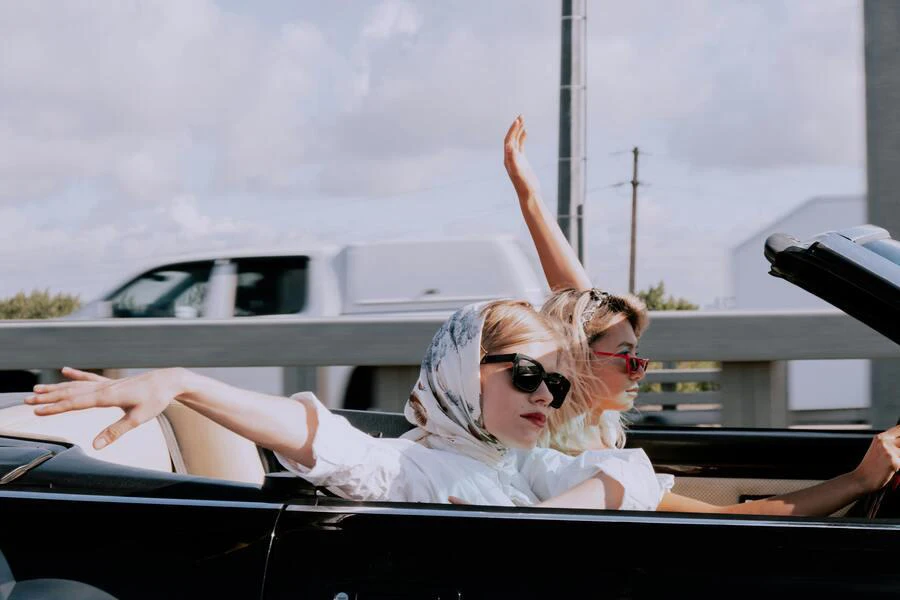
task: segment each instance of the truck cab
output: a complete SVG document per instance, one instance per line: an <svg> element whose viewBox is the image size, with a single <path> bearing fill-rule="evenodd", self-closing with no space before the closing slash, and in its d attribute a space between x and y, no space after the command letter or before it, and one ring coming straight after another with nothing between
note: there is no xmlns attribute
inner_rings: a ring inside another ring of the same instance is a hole
<svg viewBox="0 0 900 600"><path fill-rule="evenodd" d="M336 282L328 264L332 259L331 253L321 249L300 249L274 253L270 251L250 250L185 257L143 270L68 317L84 319L123 318L220 318L289 315L336 314L328 308L334 306L333 296L336 292ZM311 286L309 281L316 281L316 286Z"/></svg>

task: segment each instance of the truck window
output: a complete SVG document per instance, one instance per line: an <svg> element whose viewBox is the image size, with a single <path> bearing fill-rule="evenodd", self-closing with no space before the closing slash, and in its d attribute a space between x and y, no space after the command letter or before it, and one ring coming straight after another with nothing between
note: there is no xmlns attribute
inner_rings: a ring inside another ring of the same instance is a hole
<svg viewBox="0 0 900 600"><path fill-rule="evenodd" d="M178 307L188 307L194 309L197 315L201 315L205 296L206 288L212 266L212 261L203 261L165 266L143 274L131 281L111 295L108 299L111 303L114 317L175 317Z"/></svg>
<svg viewBox="0 0 900 600"><path fill-rule="evenodd" d="M238 266L238 280L235 298L235 316L255 316L299 313L305 308L307 295L307 274L308 258L303 256L236 259Z"/></svg>

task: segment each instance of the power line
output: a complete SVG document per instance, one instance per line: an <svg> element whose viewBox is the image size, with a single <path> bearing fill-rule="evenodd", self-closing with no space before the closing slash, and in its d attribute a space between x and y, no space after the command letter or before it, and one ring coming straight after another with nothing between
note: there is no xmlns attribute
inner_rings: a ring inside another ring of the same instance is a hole
<svg viewBox="0 0 900 600"><path fill-rule="evenodd" d="M623 181L615 183L601 186L598 186L588 189L585 194L590 194L602 190L621 187L629 183L628 181Z"/></svg>

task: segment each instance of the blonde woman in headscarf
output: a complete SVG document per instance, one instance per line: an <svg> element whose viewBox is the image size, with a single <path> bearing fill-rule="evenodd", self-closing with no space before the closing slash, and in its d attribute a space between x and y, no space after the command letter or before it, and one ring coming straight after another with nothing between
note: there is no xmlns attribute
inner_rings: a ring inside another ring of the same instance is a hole
<svg viewBox="0 0 900 600"><path fill-rule="evenodd" d="M309 392L288 399L242 390L183 369L161 369L117 381L69 368L63 372L72 382L36 386L34 394L26 399L40 416L101 406L122 407L125 416L99 434L93 444L98 450L157 415L175 400L263 447L273 450L283 466L293 473L344 498L355 500L479 504L484 505L653 510L664 493L645 454L640 450L616 451L577 457L535 446L547 427L549 416L563 405L568 395L571 366L559 325L524 302L502 301L467 306L453 314L436 333L423 359L419 378L406 405L405 416L415 427L400 439L379 439L362 432L328 410Z"/></svg>
<svg viewBox="0 0 900 600"><path fill-rule="evenodd" d="M544 273L553 294L541 311L566 323L576 369L570 400L550 417L550 426L541 443L568 455L623 447L626 432L619 414L633 406L649 360L637 356L638 341L649 323L646 306L632 295L615 295L595 288L541 196L539 183L525 156L526 128L520 115L511 125L504 141L504 164L519 199L520 208L538 253ZM803 490L780 496L729 506L717 506L665 491L657 510L681 512L715 512L751 514L825 516L833 513L868 493L882 488L899 468L898 451L900 426L876 436L859 466L851 472ZM659 476L664 490L672 487L671 476Z"/></svg>

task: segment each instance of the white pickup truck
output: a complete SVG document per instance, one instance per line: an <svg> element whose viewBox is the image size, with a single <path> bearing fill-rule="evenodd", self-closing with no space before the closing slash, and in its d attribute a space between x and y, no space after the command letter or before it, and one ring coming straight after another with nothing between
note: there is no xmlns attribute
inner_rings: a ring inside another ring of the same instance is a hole
<svg viewBox="0 0 900 600"><path fill-rule="evenodd" d="M80 309L68 318L290 318L294 316L323 316L447 312L468 303L504 297L523 298L539 304L548 290L531 262L513 238L492 238L378 242L335 247L313 247L284 250L225 251L181 257L146 268ZM256 368L204 369L211 375L234 384L274 394L290 393L299 389L316 389L323 401L331 407L397 409L416 378L417 366L401 367L328 367L316 369Z"/></svg>

